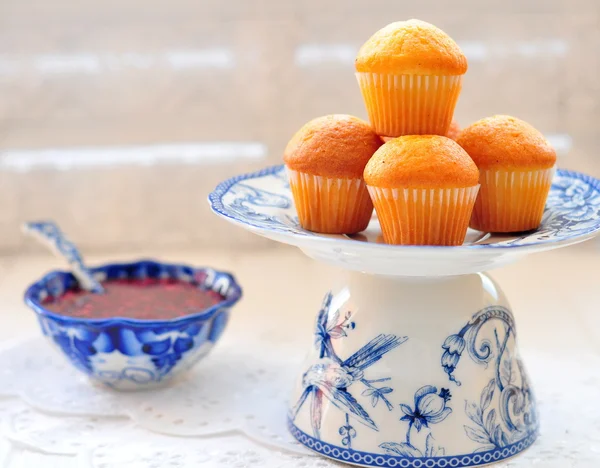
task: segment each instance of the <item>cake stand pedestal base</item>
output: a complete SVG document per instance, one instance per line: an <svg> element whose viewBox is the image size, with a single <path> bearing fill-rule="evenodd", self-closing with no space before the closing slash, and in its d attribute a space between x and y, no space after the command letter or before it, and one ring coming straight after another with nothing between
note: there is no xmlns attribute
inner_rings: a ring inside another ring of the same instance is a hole
<svg viewBox="0 0 600 468"><path fill-rule="evenodd" d="M537 436L537 415L534 398L517 348L515 322L507 300L498 285L484 273L445 277L397 277L348 272L342 284L326 295L316 322L314 345L304 365L291 399L289 418L290 430L300 443L325 456L361 466L402 467L439 467L480 466L513 456L531 445Z"/></svg>

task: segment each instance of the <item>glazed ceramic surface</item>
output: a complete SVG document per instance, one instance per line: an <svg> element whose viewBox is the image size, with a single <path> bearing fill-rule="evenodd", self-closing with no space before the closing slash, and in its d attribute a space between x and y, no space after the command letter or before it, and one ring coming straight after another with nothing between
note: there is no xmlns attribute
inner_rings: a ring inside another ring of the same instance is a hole
<svg viewBox="0 0 600 468"><path fill-rule="evenodd" d="M483 271L515 261L527 254L578 243L597 235L600 229L600 181L586 175L566 170L557 170L541 225L536 231L512 236L503 236L469 230L464 245L455 247L417 246L392 246L383 244L379 224L375 216L366 231L354 236L326 235L309 232L299 226L284 166L275 166L255 173L238 176L223 182L209 196L211 207L220 216L260 235L298 247L311 257L349 269L387 275L422 276L456 275Z"/></svg>
<svg viewBox="0 0 600 468"><path fill-rule="evenodd" d="M224 299L214 306L197 313L170 320L149 321L128 318L86 319L60 315L47 310L42 303L47 296L58 297L77 286L77 281L71 273L59 271L51 272L28 289L25 295L25 301L36 313L43 332L65 355L73 365L93 379L118 390L134 390L154 387L165 383L172 377L189 368L208 353L221 335L226 325L231 307L241 298L241 290L232 275L207 268L195 268L185 265L158 263L150 260L126 264L110 264L90 269L98 282L113 279L171 278L196 284L200 287L210 289L222 295Z"/></svg>
<svg viewBox="0 0 600 468"><path fill-rule="evenodd" d="M572 171L558 170L554 178L541 225L536 231L503 237L469 229L464 245L455 247L386 245L382 241L380 228L375 215L365 232L354 236L326 235L309 232L299 226L284 166L278 166L230 179L219 185L209 197L212 209L219 215L244 228L271 239L296 246L311 257L348 269L348 276L340 279L340 285L327 293L317 316L310 353L300 372L290 403L288 422L291 433L303 445L327 457L362 466L432 468L480 466L511 457L531 446L538 434L538 419L535 398L517 348L517 331L512 311L501 290L483 271L515 261L528 254L582 242L600 233L600 181Z"/></svg>
<svg viewBox="0 0 600 468"><path fill-rule="evenodd" d="M365 466L406 467L440 467L477 466L510 457L530 446L537 436L538 422L535 399L516 345L517 332L511 310L503 294L490 278L483 273L436 280L405 280L352 273L342 288L326 295L315 324L314 341L290 401L289 424L291 432L302 444L328 457Z"/></svg>

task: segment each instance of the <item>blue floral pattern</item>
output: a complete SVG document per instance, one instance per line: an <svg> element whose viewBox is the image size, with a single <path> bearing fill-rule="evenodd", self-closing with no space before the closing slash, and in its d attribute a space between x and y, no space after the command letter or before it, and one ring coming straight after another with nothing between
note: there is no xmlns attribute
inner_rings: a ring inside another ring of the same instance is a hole
<svg viewBox="0 0 600 468"><path fill-rule="evenodd" d="M555 179L548 199L559 207L558 211L565 220L579 222L586 221L598 215L600 208L600 198L597 188L593 185L582 180L571 180L564 177Z"/></svg>
<svg viewBox="0 0 600 468"><path fill-rule="evenodd" d="M474 314L463 327L440 341L441 351L439 376L447 375L446 386L440 383L418 386L409 400L394 401L395 388L404 395L406 382L413 378L414 366L409 366L407 379L374 378L367 378L371 364L384 360L381 367L388 365L401 366L403 362L383 357L409 338L380 334L346 359L338 355L336 341L355 339L352 331L363 328L350 311L336 304L349 304L343 293L334 297L330 292L325 298L317 316L314 335L316 352L303 376L298 398L289 413L288 422L291 432L302 444L330 458L366 466L422 468L426 467L477 466L494 462L513 456L533 443L538 433L536 402L521 361L515 353L516 341L514 317L508 308L497 305L486 307ZM466 355L474 363L465 372L469 377L469 385L462 387L459 379ZM415 349L407 349L407 355L400 359L416 359ZM399 437L394 436L392 420L397 420ZM339 420L336 434L328 424ZM378 435L364 433L381 429L382 433ZM471 387L482 381L482 388ZM481 367L481 375L472 369Z"/></svg>
<svg viewBox="0 0 600 468"><path fill-rule="evenodd" d="M209 201L213 210L218 214L234 221L265 232L293 234L299 236L323 236L302 229L298 223L284 166L274 166L257 172L232 178L220 184L209 196ZM536 231L511 237L492 235L485 243L468 245L458 248L471 249L494 249L523 247L560 241L590 235L600 230L600 181L587 175L565 170L558 170L551 189L541 225ZM356 242L343 236L327 236L338 242ZM380 245L381 248L397 249L400 247Z"/></svg>
<svg viewBox="0 0 600 468"><path fill-rule="evenodd" d="M347 446L350 450L352 447L352 440L356 437L357 433L354 427L350 423L349 419L349 415L350 414L346 413L345 418L345 425L341 426L339 430L339 433L342 437L341 441L343 446Z"/></svg>
<svg viewBox="0 0 600 468"><path fill-rule="evenodd" d="M415 393L414 398L414 408L406 404L401 404L400 407L404 415L399 420L408 422L408 426L406 434L406 438L404 442L386 442L379 445L387 454L408 457L436 457L445 455L445 449L440 446L436 446L435 440L431 431L426 437L424 450L418 449L411 441L411 431L413 427L419 432L424 428L430 429L430 425L436 424L445 420L453 410L448 406L451 396L449 389L442 388L438 393L438 388L428 385L418 389Z"/></svg>
<svg viewBox="0 0 600 468"><path fill-rule="evenodd" d="M293 226L298 224L297 217L287 214L281 217L265 212L275 208L283 210L288 210L292 207L291 199L287 196L256 188L249 185L240 183L231 188L232 201L228 206L230 210L240 216L250 219L255 227L274 228L278 231L293 232ZM283 186L290 183L282 181ZM278 174L278 179L282 176ZM281 174L285 177L285 173Z"/></svg>
<svg viewBox="0 0 600 468"><path fill-rule="evenodd" d="M91 357L97 354L97 350L92 343L98 338L99 333L84 327L64 327L52 321L40 318L40 322L44 335L51 337L56 344L77 368L88 374L94 370L91 361Z"/></svg>
<svg viewBox="0 0 600 468"><path fill-rule="evenodd" d="M195 283L201 288L213 289L223 296L222 302L198 313L171 320L155 321L128 319L84 319L57 315L43 308L43 301L47 296L59 297L67 290L77 287L77 280L68 272L53 272L29 288L25 296L26 303L36 311L44 335L50 338L77 368L95 379L115 388L119 388L128 384L143 385L160 382L189 367L206 354L221 335L226 325L230 308L241 298L241 290L231 275L210 269L197 269L183 265L164 264L150 261L144 261L128 264L113 264L93 269L93 274L104 279L121 278L160 278L169 277ZM119 368L114 369L116 361Z"/></svg>
<svg viewBox="0 0 600 468"><path fill-rule="evenodd" d="M355 324L351 320L351 312L346 313L341 319L339 310L331 310L332 294L328 293L319 312L315 328L315 346L319 354L319 359L303 374L302 385L304 389L296 404L291 410L290 418L294 420L305 403L310 398L310 418L314 436L319 438L320 433L323 403L324 398L334 407L346 413L347 416L373 430L377 431L378 427L367 411L354 397L349 388L358 383L367 388L362 392L369 392L373 408L382 400L390 412L393 407L385 395L393 392L389 386L378 387L373 384L390 380L386 378L371 380L365 378L365 371L390 351L405 342L409 338L383 334L377 336L345 360L341 359L334 350L332 341L346 337L347 331L355 329ZM342 427L339 433L345 437L351 432L349 427ZM346 439L349 445L355 435Z"/></svg>
<svg viewBox="0 0 600 468"><path fill-rule="evenodd" d="M472 467L485 465L506 459L526 449L534 443L537 435L532 434L520 441L502 448L471 454L445 456L441 455L426 458L418 457L410 457L388 453L380 454L360 451L337 446L315 438L304 432L295 425L292 420L288 419L289 430L296 439L311 450L342 462L371 467L434 468L465 467ZM435 447L435 439L429 438L429 447ZM429 453L436 453L437 448L429 449Z"/></svg>
<svg viewBox="0 0 600 468"><path fill-rule="evenodd" d="M406 404L399 405L404 415L401 420L409 422L409 428L407 432L407 442L410 442L410 429L414 426L419 432L422 427L428 428L430 424L435 424L444 420L453 410L447 404L451 398L450 390L442 388L439 394L436 387L428 385L420 388L415 394L414 399L414 409Z"/></svg>
<svg viewBox="0 0 600 468"><path fill-rule="evenodd" d="M536 402L521 361L518 357L510 355L508 346L509 340L516 340L516 334L513 314L507 308L499 306L490 306L479 311L457 334L449 336L442 345L443 352L441 360L442 368L452 382L460 386L460 381L456 379L455 372L464 350L475 363L485 365L493 363L495 375L482 390L479 402L466 402L465 411L472 424L464 427L466 435L472 440L480 445L475 452L482 452L505 447L524 439L538 431ZM493 341L480 335L485 326L493 332Z"/></svg>

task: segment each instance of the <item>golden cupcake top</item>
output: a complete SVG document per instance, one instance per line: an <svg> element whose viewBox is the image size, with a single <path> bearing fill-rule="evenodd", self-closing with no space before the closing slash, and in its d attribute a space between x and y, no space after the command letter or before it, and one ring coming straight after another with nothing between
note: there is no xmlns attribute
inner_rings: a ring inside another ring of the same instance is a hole
<svg viewBox="0 0 600 468"><path fill-rule="evenodd" d="M466 152L455 142L447 137L427 135L411 135L396 138L387 142L377 150L366 166L364 172L364 178L367 185L383 188L463 188L478 185L479 172L475 164Z"/></svg>
<svg viewBox="0 0 600 468"><path fill-rule="evenodd" d="M478 121L465 128L460 134L457 141L468 153L480 169L549 169L556 163L556 152L539 131L529 124L517 118L505 115L496 115Z"/></svg>
<svg viewBox="0 0 600 468"><path fill-rule="evenodd" d="M335 178L362 178L363 171L365 166L373 154L383 143L367 122L356 117L342 114L333 114L313 119L303 126L290 140L284 152L284 161L289 169L314 175Z"/></svg>
<svg viewBox="0 0 600 468"><path fill-rule="evenodd" d="M467 60L460 48L446 33L432 24L414 19L406 21L394 22L377 31L359 50L355 63L356 72L426 75L463 75L467 70Z"/></svg>

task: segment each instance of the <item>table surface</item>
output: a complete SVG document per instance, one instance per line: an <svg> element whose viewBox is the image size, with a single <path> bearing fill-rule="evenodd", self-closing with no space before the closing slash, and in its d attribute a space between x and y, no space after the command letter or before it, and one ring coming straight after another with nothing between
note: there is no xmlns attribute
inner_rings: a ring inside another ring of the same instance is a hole
<svg viewBox="0 0 600 468"><path fill-rule="evenodd" d="M510 301L518 322L521 347L558 357L567 351L572 356L583 355L600 357L600 315L597 310L600 294L597 277L599 244L593 241L570 248L532 255L519 263L492 272L492 276L500 283ZM255 341L267 340L270 344L281 346L283 353L291 344L277 331L289 326L290 317L294 317L294 327L303 342L309 342L314 319L324 293L339 272L336 268L320 264L305 257L297 249L278 247L254 251L175 251L153 252L142 251L89 257L88 261L91 265L111 260L124 260L144 257L213 267L233 272L244 289L244 298L234 310L233 316L223 341L230 341L251 329ZM9 345L12 341L39 334L35 316L22 304L22 293L28 284L50 269L63 268L60 260L47 256L22 256L18 257L0 257L0 347ZM24 448L19 451L14 449L5 467L33 466L38 460L45 467L57 466L68 467L72 461L62 457L47 457ZM588 402L588 407L577 411L600 409L600 402ZM0 428L0 456L5 446ZM560 464L560 460L552 460L561 468L574 465ZM592 373L599 373L600 369L590 369ZM593 436L600 441L600 433ZM600 466L600 450L597 462Z"/></svg>

